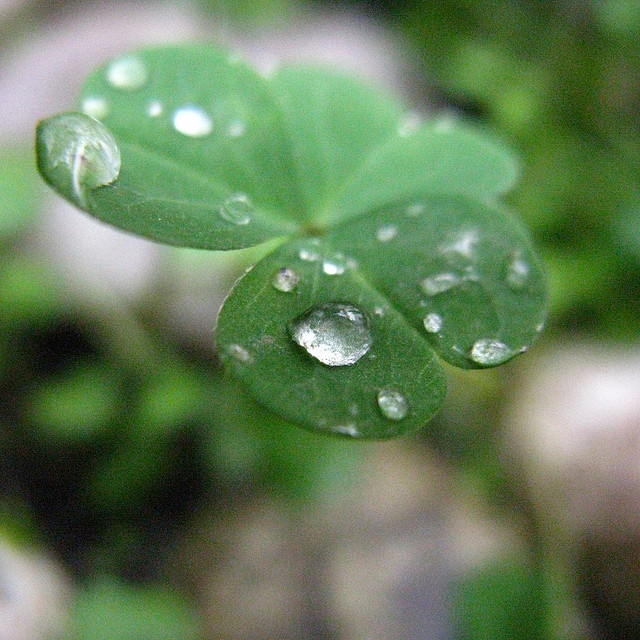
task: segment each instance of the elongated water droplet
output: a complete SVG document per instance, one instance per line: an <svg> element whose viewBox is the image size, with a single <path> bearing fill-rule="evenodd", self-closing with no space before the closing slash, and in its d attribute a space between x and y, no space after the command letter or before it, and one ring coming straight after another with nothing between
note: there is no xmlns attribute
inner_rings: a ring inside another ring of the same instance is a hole
<svg viewBox="0 0 640 640"><path fill-rule="evenodd" d="M403 394L393 389L386 388L379 391L377 398L377 402L381 412L385 417L391 420L401 420L406 417L409 408L408 403Z"/></svg>
<svg viewBox="0 0 640 640"><path fill-rule="evenodd" d="M292 339L312 356L324 364L331 366L342 366L354 364L369 351L373 341L368 319L364 312L352 304L337 302L330 302L316 305L295 318L290 324L289 329Z"/></svg>
<svg viewBox="0 0 640 640"><path fill-rule="evenodd" d="M172 120L174 128L180 133L189 137L203 137L209 135L214 127L211 118L202 108L192 105L179 108L175 111Z"/></svg>
<svg viewBox="0 0 640 640"><path fill-rule="evenodd" d="M441 315L437 313L430 313L424 318L423 323L425 328L427 332L432 333L438 333L442 329L443 323L443 319Z"/></svg>
<svg viewBox="0 0 640 640"><path fill-rule="evenodd" d="M234 359L239 362L246 364L252 363L253 358L249 352L245 348L238 344L231 344L226 347L227 353Z"/></svg>
<svg viewBox="0 0 640 640"><path fill-rule="evenodd" d="M162 103L158 100L151 100L147 106L147 115L154 118L160 116L163 112L163 107Z"/></svg>
<svg viewBox="0 0 640 640"><path fill-rule="evenodd" d="M219 214L226 221L236 225L245 225L249 223L252 217L253 207L248 197L243 194L234 194L222 203L219 208Z"/></svg>
<svg viewBox="0 0 640 640"><path fill-rule="evenodd" d="M95 119L80 113L69 113L55 116L40 123L37 130L37 152L39 169L47 181L57 192L83 208L87 206L87 195L91 190L114 182L119 175L121 164L120 152L114 137L108 129Z"/></svg>
<svg viewBox="0 0 640 640"><path fill-rule="evenodd" d="M396 226L391 224L386 224L376 229L376 237L379 242L387 242L391 240L396 237L398 231Z"/></svg>
<svg viewBox="0 0 640 640"><path fill-rule="evenodd" d="M301 278L292 269L285 267L277 271L272 281L273 286L279 291L288 293L293 291L297 286Z"/></svg>
<svg viewBox="0 0 640 640"><path fill-rule="evenodd" d="M530 266L521 256L517 256L508 262L506 273L506 280L507 284L511 289L516 290L522 289L526 284L528 280L530 272Z"/></svg>
<svg viewBox="0 0 640 640"><path fill-rule="evenodd" d="M447 291L460 284L461 280L461 277L451 272L445 272L425 278L421 283L421 286L424 292L429 296L433 296Z"/></svg>
<svg viewBox="0 0 640 640"><path fill-rule="evenodd" d="M92 117L97 120L102 120L108 116L110 110L106 99L102 97L87 97L82 102L81 111L87 115Z"/></svg>
<svg viewBox="0 0 640 640"><path fill-rule="evenodd" d="M470 358L476 363L487 366L497 365L505 362L515 355L513 350L502 342L496 339L479 339L473 345L470 352Z"/></svg>
<svg viewBox="0 0 640 640"><path fill-rule="evenodd" d="M143 61L139 58L132 56L127 56L113 61L108 65L106 74L107 80L113 87L127 91L133 91L141 88L148 82L148 71Z"/></svg>

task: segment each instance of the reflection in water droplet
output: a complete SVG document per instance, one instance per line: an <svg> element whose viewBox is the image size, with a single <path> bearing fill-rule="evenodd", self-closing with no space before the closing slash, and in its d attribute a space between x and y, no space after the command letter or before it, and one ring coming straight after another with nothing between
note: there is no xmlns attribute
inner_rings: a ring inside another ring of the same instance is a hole
<svg viewBox="0 0 640 640"><path fill-rule="evenodd" d="M253 358L249 352L245 348L238 344L231 344L226 347L227 353L234 359L239 362L247 364L252 362Z"/></svg>
<svg viewBox="0 0 640 640"><path fill-rule="evenodd" d="M151 117L156 117L160 116L163 112L163 107L161 102L157 100L152 100L147 107L147 114Z"/></svg>
<svg viewBox="0 0 640 640"><path fill-rule="evenodd" d="M227 135L231 138L236 138L240 137L244 135L246 131L246 127L245 123L241 120L234 120L228 125L227 130Z"/></svg>
<svg viewBox="0 0 640 640"><path fill-rule="evenodd" d="M398 231L396 226L391 224L387 224L380 227L376 230L376 237L379 242L387 242L391 240L396 237Z"/></svg>
<svg viewBox="0 0 640 640"><path fill-rule="evenodd" d="M377 398L377 402L381 412L385 417L391 420L401 420L406 417L408 410L408 403L403 394L395 390L386 388L379 391Z"/></svg>
<svg viewBox="0 0 640 640"><path fill-rule="evenodd" d="M313 247L309 246L307 247L302 247L299 251L298 255L301 260L309 262L314 262L319 260L321 256L318 250Z"/></svg>
<svg viewBox="0 0 640 640"><path fill-rule="evenodd" d="M346 263L342 255L336 255L331 258L328 258L324 260L322 265L323 271L326 275L341 275L345 272L346 268Z"/></svg>
<svg viewBox="0 0 640 640"><path fill-rule="evenodd" d="M425 205L421 203L413 203L407 207L407 215L411 217L416 217L423 213L426 209Z"/></svg>
<svg viewBox="0 0 640 640"><path fill-rule="evenodd" d="M470 358L476 363L487 366L500 364L510 359L514 354L513 350L509 348L506 344L496 339L479 339L474 344L470 352Z"/></svg>
<svg viewBox="0 0 640 640"><path fill-rule="evenodd" d="M82 207L87 206L87 195L91 190L114 182L119 175L121 164L120 152L114 137L106 127L96 120L88 116L74 113L55 116L41 123L38 127L37 141L38 165L50 184L62 195Z"/></svg>
<svg viewBox="0 0 640 640"><path fill-rule="evenodd" d="M447 291L460 284L461 278L456 274L449 272L445 272L443 273L437 274L424 279L421 283L421 286L424 292L429 296L433 296Z"/></svg>
<svg viewBox="0 0 640 640"><path fill-rule="evenodd" d="M113 87L128 91L138 90L148 82L148 71L143 61L136 57L129 56L112 61L107 68L107 80Z"/></svg>
<svg viewBox="0 0 640 640"><path fill-rule="evenodd" d="M301 278L292 269L285 267L277 271L272 281L273 287L282 292L292 292L297 286Z"/></svg>
<svg viewBox="0 0 640 640"><path fill-rule="evenodd" d="M441 247L442 253L457 254L465 258L471 259L474 253L474 249L479 240L479 235L477 231L473 229L460 232L454 240L448 244Z"/></svg>
<svg viewBox="0 0 640 640"><path fill-rule="evenodd" d="M221 204L219 208L220 217L229 222L236 225L245 225L250 222L253 208L249 199L245 194L234 194Z"/></svg>
<svg viewBox="0 0 640 640"><path fill-rule="evenodd" d="M81 107L81 111L87 115L97 120L103 120L109 113L109 107L106 100L101 97L88 97L83 100Z"/></svg>
<svg viewBox="0 0 640 640"><path fill-rule="evenodd" d="M437 313L430 313L424 318L423 323L425 328L427 332L432 333L438 333L442 328L443 324L443 320L442 316Z"/></svg>
<svg viewBox="0 0 640 640"><path fill-rule="evenodd" d="M211 133L213 126L210 116L202 109L196 106L190 105L178 109L174 112L172 121L175 129L182 134L191 137L204 137Z"/></svg>
<svg viewBox="0 0 640 640"><path fill-rule="evenodd" d="M335 302L317 304L306 311L291 322L289 329L292 339L312 356L324 364L331 366L342 366L354 364L369 351L373 341L367 317L364 312L352 304Z"/></svg>
<svg viewBox="0 0 640 640"><path fill-rule="evenodd" d="M530 272L530 266L521 256L517 256L508 263L506 271L506 280L507 284L511 289L516 290L522 289L526 285Z"/></svg>

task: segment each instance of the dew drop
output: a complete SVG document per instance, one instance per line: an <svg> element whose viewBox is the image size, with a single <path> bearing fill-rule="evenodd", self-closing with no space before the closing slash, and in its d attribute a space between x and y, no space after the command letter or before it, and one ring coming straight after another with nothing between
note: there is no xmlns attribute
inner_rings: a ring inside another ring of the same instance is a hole
<svg viewBox="0 0 640 640"><path fill-rule="evenodd" d="M511 289L516 290L522 289L526 285L530 272L530 266L521 256L517 256L508 263L506 271L506 280L507 284Z"/></svg>
<svg viewBox="0 0 640 640"><path fill-rule="evenodd" d="M443 319L441 315L437 313L430 313L424 318L423 323L425 328L427 332L432 333L438 333L442 329L443 323Z"/></svg>
<svg viewBox="0 0 640 640"><path fill-rule="evenodd" d="M456 274L449 272L445 272L425 278L421 283L421 286L426 295L433 296L447 291L459 285L462 279Z"/></svg>
<svg viewBox="0 0 640 640"><path fill-rule="evenodd" d="M102 120L108 116L110 110L106 100L103 97L86 97L82 102L81 111L87 115L97 120Z"/></svg>
<svg viewBox="0 0 640 640"><path fill-rule="evenodd" d="M289 329L292 339L312 356L327 366L339 366L352 365L368 352L373 342L368 320L364 312L352 304L336 302L317 304L295 318L290 324Z"/></svg>
<svg viewBox="0 0 640 640"><path fill-rule="evenodd" d="M213 128L213 124L209 115L201 108L197 106L191 105L179 108L174 112L172 121L175 129L182 134L191 137L203 137L209 135Z"/></svg>
<svg viewBox="0 0 640 640"><path fill-rule="evenodd" d="M322 266L323 272L327 275L341 275L345 272L346 268L346 264L342 256L338 255L333 257L325 259Z"/></svg>
<svg viewBox="0 0 640 640"><path fill-rule="evenodd" d="M402 393L392 389L386 388L379 391L377 398L377 402L381 412L387 419L398 421L406 417L408 410L408 402Z"/></svg>
<svg viewBox="0 0 640 640"><path fill-rule="evenodd" d="M245 134L246 130L246 124L241 120L234 120L227 126L227 133L228 137L233 138L237 138L241 137Z"/></svg>
<svg viewBox="0 0 640 640"><path fill-rule="evenodd" d="M374 309L374 313L378 316L382 317L385 315L385 311L384 307L380 306L376 306Z"/></svg>
<svg viewBox="0 0 640 640"><path fill-rule="evenodd" d="M233 194L219 206L219 211L220 217L229 222L235 225L245 225L250 222L253 208L249 199L245 194Z"/></svg>
<svg viewBox="0 0 640 640"><path fill-rule="evenodd" d="M62 195L81 207L86 207L88 192L98 187L110 184L116 180L120 172L121 162L120 152L115 139L109 130L98 121L86 115L75 113L57 115L38 125L37 140L38 166L49 183Z"/></svg>
<svg viewBox="0 0 640 640"><path fill-rule="evenodd" d="M291 269L285 266L277 271L272 281L273 287L282 292L288 293L293 291L299 283L300 279L299 275Z"/></svg>
<svg viewBox="0 0 640 640"><path fill-rule="evenodd" d="M157 100L153 100L149 102L146 111L147 115L154 118L160 116L163 112L163 106L161 102Z"/></svg>
<svg viewBox="0 0 640 640"><path fill-rule="evenodd" d="M470 359L479 364L487 366L497 365L507 361L515 354L506 344L496 339L486 339L478 339L473 345L470 352Z"/></svg>
<svg viewBox="0 0 640 640"><path fill-rule="evenodd" d="M137 57L127 56L113 61L108 65L106 74L107 80L113 87L127 91L133 91L141 88L148 82L148 71L143 61Z"/></svg>
<svg viewBox="0 0 640 640"><path fill-rule="evenodd" d="M330 429L335 433L351 436L351 437L356 438L360 437L361 435L354 423L350 423L342 425L336 425Z"/></svg>
<svg viewBox="0 0 640 640"><path fill-rule="evenodd" d="M319 251L315 248L310 246L300 248L298 255L301 260L308 262L315 262L320 260L321 256Z"/></svg>
<svg viewBox="0 0 640 640"><path fill-rule="evenodd" d="M376 237L379 242L387 242L391 240L396 237L398 231L396 226L391 224L387 224L380 227L376 230Z"/></svg>
<svg viewBox="0 0 640 640"><path fill-rule="evenodd" d="M411 217L416 217L420 215L425 212L426 208L424 204L420 203L413 203L407 207L406 214Z"/></svg>
<svg viewBox="0 0 640 640"><path fill-rule="evenodd" d="M227 353L235 360L239 362L247 364L252 362L253 358L249 352L245 348L238 344L231 344L226 347Z"/></svg>

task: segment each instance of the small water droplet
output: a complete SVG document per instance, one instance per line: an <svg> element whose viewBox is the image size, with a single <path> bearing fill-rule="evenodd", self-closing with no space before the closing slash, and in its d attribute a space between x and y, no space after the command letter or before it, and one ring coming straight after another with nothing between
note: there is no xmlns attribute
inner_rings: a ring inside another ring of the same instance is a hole
<svg viewBox="0 0 640 640"><path fill-rule="evenodd" d="M113 87L128 91L133 91L141 88L148 82L148 71L143 61L139 58L132 56L127 56L113 61L108 65L106 74L107 80Z"/></svg>
<svg viewBox="0 0 640 640"><path fill-rule="evenodd" d="M330 429L332 431L341 434L350 436L356 438L361 436L354 422L342 425L336 425Z"/></svg>
<svg viewBox="0 0 640 640"><path fill-rule="evenodd" d="M273 286L279 291L288 293L293 291L299 283L300 279L299 275L295 273L292 269L285 267L277 271L272 281Z"/></svg>
<svg viewBox="0 0 640 640"><path fill-rule="evenodd" d="M364 312L352 304L337 302L330 302L315 305L294 319L290 324L289 329L292 339L312 356L327 366L342 366L354 364L369 351L373 341L367 317Z"/></svg>
<svg viewBox="0 0 640 640"><path fill-rule="evenodd" d="M379 242L387 242L391 240L397 236L398 230L396 226L391 224L386 224L376 229L376 237Z"/></svg>
<svg viewBox="0 0 640 640"><path fill-rule="evenodd" d="M354 403L350 405L348 410L349 410L350 415L354 416L354 417L358 415L359 413L359 409L358 405Z"/></svg>
<svg viewBox="0 0 640 640"><path fill-rule="evenodd" d="M449 272L445 272L425 278L421 283L421 286L424 292L429 296L433 296L447 291L459 285L462 279L456 274Z"/></svg>
<svg viewBox="0 0 640 640"><path fill-rule="evenodd" d="M182 134L191 137L203 137L209 135L214 127L211 118L202 108L192 105L179 108L174 112L172 121L175 129Z"/></svg>
<svg viewBox="0 0 640 640"><path fill-rule="evenodd" d="M377 315L381 317L385 315L385 311L384 307L380 306L376 306L374 309L374 313Z"/></svg>
<svg viewBox="0 0 640 640"><path fill-rule="evenodd" d="M249 199L245 194L233 194L219 206L219 211L220 217L229 222L236 225L245 225L250 222L253 208Z"/></svg>
<svg viewBox="0 0 640 640"><path fill-rule="evenodd" d="M320 252L315 248L311 246L305 246L300 249L298 255L301 260L309 262L315 262L320 260L321 256Z"/></svg>
<svg viewBox="0 0 640 640"><path fill-rule="evenodd" d="M397 131L399 136L406 137L413 134L420 128L422 121L419 115L414 112L408 112L402 116L399 122Z"/></svg>
<svg viewBox="0 0 640 640"><path fill-rule="evenodd" d="M397 391L392 389L385 388L379 391L377 398L377 402L381 412L387 419L398 421L406 417L408 410L408 403L404 395Z"/></svg>
<svg viewBox="0 0 640 640"><path fill-rule="evenodd" d="M530 272L530 266L521 256L517 256L509 261L506 271L506 280L507 284L511 289L516 290L522 289L526 284L528 280Z"/></svg>
<svg viewBox="0 0 640 640"><path fill-rule="evenodd" d="M116 180L120 172L121 162L120 152L115 139L109 130L97 120L79 113L69 113L55 116L43 122L38 126L37 141L38 163L41 171L51 185L62 195L82 207L87 206L87 193L96 188L110 184Z"/></svg>
<svg viewBox="0 0 640 640"><path fill-rule="evenodd" d="M432 333L438 333L442 328L443 324L443 320L442 316L437 313L430 313L424 318L423 323L425 328L427 332Z"/></svg>
<svg viewBox="0 0 640 640"><path fill-rule="evenodd" d="M323 262L322 269L323 267L323 272L327 275L342 275L345 271L347 266L343 256L338 254L330 258L326 258Z"/></svg>
<svg viewBox="0 0 640 640"><path fill-rule="evenodd" d="M231 138L237 138L241 137L245 134L246 130L246 124L241 120L234 120L230 122L227 128L227 135Z"/></svg>
<svg viewBox="0 0 640 640"><path fill-rule="evenodd" d="M87 115L97 120L102 120L107 117L110 111L108 104L105 98L99 97L88 97L83 100L81 107L81 111Z"/></svg>
<svg viewBox="0 0 640 640"><path fill-rule="evenodd" d="M416 217L420 215L425 212L426 208L424 204L420 203L413 203L407 207L407 211L406 212L408 216L412 217Z"/></svg>
<svg viewBox="0 0 640 640"><path fill-rule="evenodd" d="M487 366L500 364L511 358L514 354L513 350L509 348L506 344L496 339L485 339L478 339L473 345L470 352L470 358L476 363Z"/></svg>
<svg viewBox="0 0 640 640"><path fill-rule="evenodd" d="M234 359L239 362L247 364L252 362L253 358L249 352L245 348L238 344L231 344L226 347L227 353Z"/></svg>
<svg viewBox="0 0 640 640"><path fill-rule="evenodd" d="M163 107L162 103L158 100L153 100L149 102L146 111L148 116L152 117L156 117L160 116L163 112Z"/></svg>
<svg viewBox="0 0 640 640"><path fill-rule="evenodd" d="M540 333L541 332L544 330L545 326L545 322L543 321L536 326L536 332Z"/></svg>

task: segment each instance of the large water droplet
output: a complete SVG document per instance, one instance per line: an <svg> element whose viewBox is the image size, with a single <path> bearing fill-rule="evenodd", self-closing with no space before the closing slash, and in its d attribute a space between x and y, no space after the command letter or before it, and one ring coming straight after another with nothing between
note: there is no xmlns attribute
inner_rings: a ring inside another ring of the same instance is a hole
<svg viewBox="0 0 640 640"><path fill-rule="evenodd" d="M403 394L393 389L386 388L379 391L377 398L377 402L381 412L387 418L391 420L401 420L406 417L409 408L408 403Z"/></svg>
<svg viewBox="0 0 640 640"><path fill-rule="evenodd" d="M506 282L509 287L514 290L520 290L525 286L528 280L530 272L530 265L519 255L509 261L506 270Z"/></svg>
<svg viewBox="0 0 640 640"><path fill-rule="evenodd" d="M143 61L137 57L131 56L127 56L113 61L108 65L106 74L107 80L113 87L128 91L138 90L148 82L148 71Z"/></svg>
<svg viewBox="0 0 640 640"><path fill-rule="evenodd" d="M487 366L497 365L505 362L515 355L513 350L504 343L496 339L485 339L478 339L473 345L470 352L470 358L476 363Z"/></svg>
<svg viewBox="0 0 640 640"><path fill-rule="evenodd" d="M379 227L376 231L376 237L379 242L387 242L391 240L396 237L398 230L396 226L391 224L386 224Z"/></svg>
<svg viewBox="0 0 640 640"><path fill-rule="evenodd" d="M434 296L449 290L460 284L461 278L457 274L450 272L444 272L426 278L421 282L421 286L424 292L429 296Z"/></svg>
<svg viewBox="0 0 640 640"><path fill-rule="evenodd" d="M93 96L91 97L86 97L82 102L81 111L87 115L92 117L97 120L103 120L109 113L109 107L106 99L102 97Z"/></svg>
<svg viewBox="0 0 640 640"><path fill-rule="evenodd" d="M243 194L233 194L219 206L219 215L226 221L236 225L245 225L250 222L252 215L253 207L248 197Z"/></svg>
<svg viewBox="0 0 640 640"><path fill-rule="evenodd" d="M290 324L289 329L292 339L312 356L324 364L331 366L342 366L354 364L369 351L373 341L368 319L364 312L352 304L337 302L330 302L316 305L295 318Z"/></svg>
<svg viewBox="0 0 640 640"><path fill-rule="evenodd" d="M202 108L192 105L179 108L174 112L172 121L175 129L182 134L191 137L203 137L209 135L214 127L211 118Z"/></svg>
<svg viewBox="0 0 640 640"><path fill-rule="evenodd" d="M277 271L272 281L273 287L280 291L288 293L293 291L297 286L300 280L300 276L291 269L285 266Z"/></svg>
<svg viewBox="0 0 640 640"><path fill-rule="evenodd" d="M443 323L443 319L441 315L437 313L430 313L424 318L423 323L425 328L427 332L432 333L438 333L442 329Z"/></svg>
<svg viewBox="0 0 640 640"><path fill-rule="evenodd" d="M115 139L109 130L97 120L79 113L69 113L55 116L39 124L37 132L37 143L38 165L43 175L52 186L62 195L83 208L87 206L87 198L88 192L98 187L109 184L116 180L120 172L121 162L120 152Z"/></svg>

